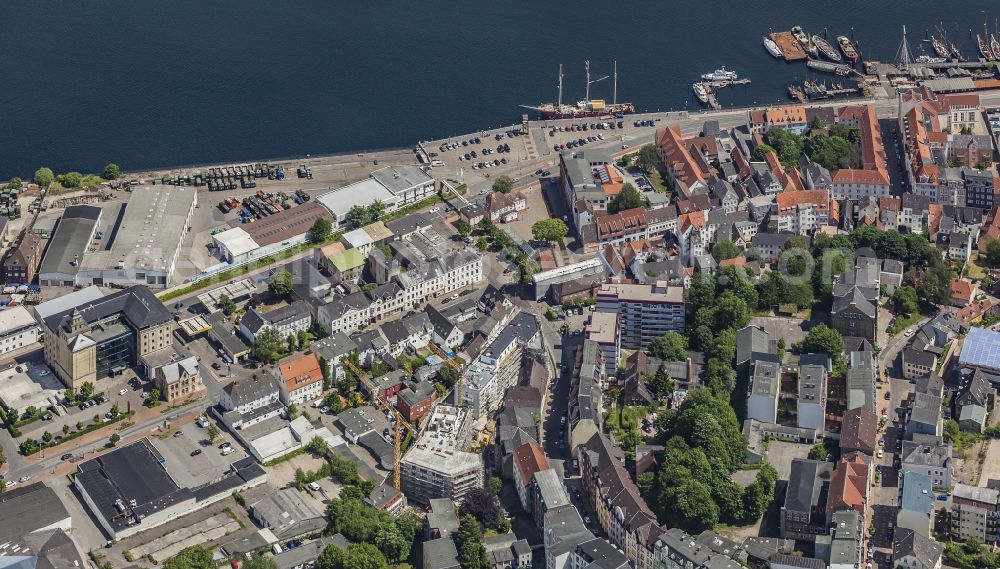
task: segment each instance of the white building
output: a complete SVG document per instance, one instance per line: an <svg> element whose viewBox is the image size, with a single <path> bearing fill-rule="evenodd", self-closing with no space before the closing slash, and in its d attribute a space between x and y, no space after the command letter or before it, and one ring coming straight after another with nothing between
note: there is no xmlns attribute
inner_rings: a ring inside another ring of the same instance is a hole
<svg viewBox="0 0 1000 569"><path fill-rule="evenodd" d="M828 191L818 189L789 192L782 192L776 196L771 215L774 223L774 232L789 232L802 235L806 235L829 222L829 212L830 200Z"/></svg>
<svg viewBox="0 0 1000 569"><path fill-rule="evenodd" d="M754 361L747 398L747 418L756 420L762 423L777 423L777 411L780 388L780 366L777 362L759 359Z"/></svg>
<svg viewBox="0 0 1000 569"><path fill-rule="evenodd" d="M517 384L521 366L521 358L525 347L541 348L541 333L539 323L534 315L522 311L517 315L490 340L479 355L465 371L463 385L464 403L471 409L474 417L485 417L502 406L504 396L509 388Z"/></svg>
<svg viewBox="0 0 1000 569"><path fill-rule="evenodd" d="M367 207L377 201L385 205L385 213L390 213L436 194L436 181L421 168L413 165L391 166L374 171L368 179L334 190L318 197L317 201L333 214L335 225L347 226L346 217L351 208L356 206Z"/></svg>
<svg viewBox="0 0 1000 569"><path fill-rule="evenodd" d="M685 322L685 300L683 287L668 285L666 281L659 281L652 285L618 284L604 284L597 293L596 311L601 312L612 312L618 314L618 327L620 331L620 344L622 348L629 349L646 348L653 339L660 337L670 331L684 332Z"/></svg>
<svg viewBox="0 0 1000 569"><path fill-rule="evenodd" d="M291 335L297 335L299 331L308 331L312 323L311 314L306 304L302 301L296 301L288 305L266 312L258 312L255 308L251 308L245 313L240 322L240 332L251 344L255 339L257 334L266 328L275 328L283 339Z"/></svg>
<svg viewBox="0 0 1000 569"><path fill-rule="evenodd" d="M282 407L279 401L280 389L276 381L267 373L258 373L247 379L238 379L227 385L220 392L219 406L226 412L236 412L242 415L245 422L239 421L243 424L252 424L278 414Z"/></svg>
<svg viewBox="0 0 1000 569"><path fill-rule="evenodd" d="M241 227L235 227L216 234L212 236L213 241L219 252L219 257L224 260L230 263L239 263L250 259L254 251L258 250L261 246Z"/></svg>
<svg viewBox="0 0 1000 569"><path fill-rule="evenodd" d="M24 306L16 306L0 312L0 355L14 351L27 346L32 346L38 342L40 328L34 318Z"/></svg>
<svg viewBox="0 0 1000 569"><path fill-rule="evenodd" d="M409 501L425 505L433 499L442 498L459 501L471 490L483 487L484 467L480 454L465 451L470 438L469 413L466 408L438 405L428 419L423 433L400 460L400 486Z"/></svg>

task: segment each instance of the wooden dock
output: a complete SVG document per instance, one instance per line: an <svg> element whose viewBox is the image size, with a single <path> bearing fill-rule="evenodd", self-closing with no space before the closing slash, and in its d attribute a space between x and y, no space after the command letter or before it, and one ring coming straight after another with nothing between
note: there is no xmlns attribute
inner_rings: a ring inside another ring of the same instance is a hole
<svg viewBox="0 0 1000 569"><path fill-rule="evenodd" d="M785 61L798 61L807 59L807 54L802 46L788 30L783 32L775 32L770 34L771 39L781 48Z"/></svg>

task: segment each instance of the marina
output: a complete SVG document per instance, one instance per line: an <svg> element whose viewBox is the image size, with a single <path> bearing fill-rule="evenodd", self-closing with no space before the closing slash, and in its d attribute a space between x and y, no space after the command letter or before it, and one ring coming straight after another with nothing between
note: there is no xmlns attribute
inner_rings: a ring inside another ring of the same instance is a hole
<svg viewBox="0 0 1000 569"><path fill-rule="evenodd" d="M770 34L770 38L776 43L782 52L785 60L790 62L795 61L799 61L807 59L808 55L803 47L791 32L787 31L775 32Z"/></svg>

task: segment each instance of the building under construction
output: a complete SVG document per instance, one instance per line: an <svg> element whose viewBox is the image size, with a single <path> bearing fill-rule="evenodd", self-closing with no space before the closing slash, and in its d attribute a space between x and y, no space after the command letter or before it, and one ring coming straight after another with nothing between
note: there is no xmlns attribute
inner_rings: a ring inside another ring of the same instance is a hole
<svg viewBox="0 0 1000 569"><path fill-rule="evenodd" d="M438 405L428 419L424 432L402 458L400 463L401 479L401 489L411 503L426 505L433 499L444 498L459 501L473 488L482 488L484 481L484 466L480 454L468 452L471 433L471 424L468 409L444 405Z"/></svg>

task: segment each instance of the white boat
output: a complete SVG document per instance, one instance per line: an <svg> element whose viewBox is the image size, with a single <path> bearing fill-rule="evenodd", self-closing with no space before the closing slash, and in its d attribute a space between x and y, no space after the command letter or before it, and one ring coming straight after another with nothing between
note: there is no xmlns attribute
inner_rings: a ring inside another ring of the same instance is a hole
<svg viewBox="0 0 1000 569"><path fill-rule="evenodd" d="M739 77L735 71L726 70L724 66L720 69L718 69L711 73L702 74L702 79L709 81L730 81L735 80Z"/></svg>
<svg viewBox="0 0 1000 569"><path fill-rule="evenodd" d="M708 103L709 99L708 97L709 93L705 86L701 83L693 83L693 90L698 99L703 103Z"/></svg>
<svg viewBox="0 0 1000 569"><path fill-rule="evenodd" d="M928 55L921 55L916 58L916 63L943 63L948 62L946 58L937 57L933 57Z"/></svg>
<svg viewBox="0 0 1000 569"><path fill-rule="evenodd" d="M777 58L783 58L783 53L777 43L773 41L770 37L765 36L763 39L764 46L771 55Z"/></svg>

